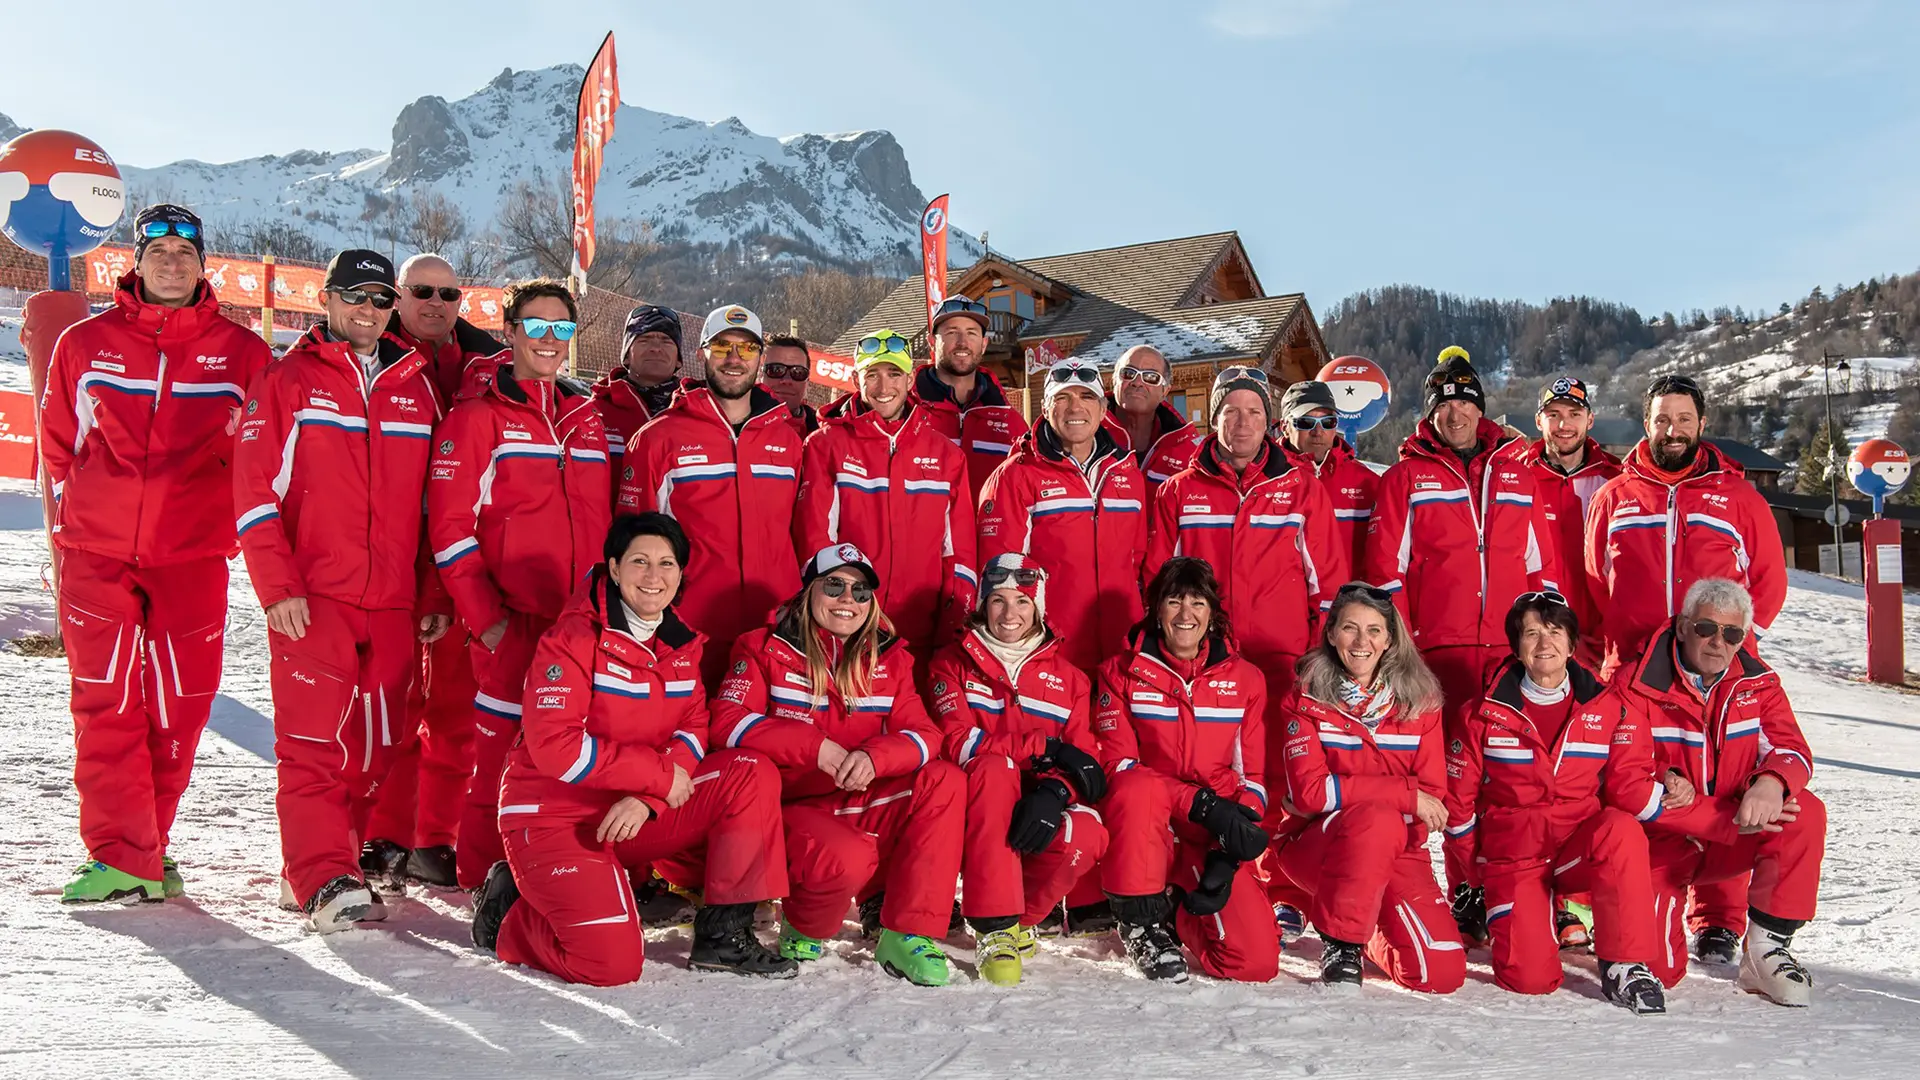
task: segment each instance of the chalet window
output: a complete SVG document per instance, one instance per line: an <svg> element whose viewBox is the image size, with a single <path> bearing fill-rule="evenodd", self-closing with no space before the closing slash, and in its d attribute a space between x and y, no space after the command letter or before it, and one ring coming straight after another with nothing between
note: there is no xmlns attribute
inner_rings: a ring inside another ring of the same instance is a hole
<svg viewBox="0 0 1920 1080"><path fill-rule="evenodd" d="M1188 398L1186 392L1172 393L1167 400L1185 419L1192 420L1188 407Z"/></svg>
<svg viewBox="0 0 1920 1080"><path fill-rule="evenodd" d="M1007 292L990 293L987 299L987 305L990 311L1011 311L1013 303L1012 295Z"/></svg>
<svg viewBox="0 0 1920 1080"><path fill-rule="evenodd" d="M1014 311L1021 318L1031 321L1035 316L1035 299L1031 294L1024 292L1015 292L1014 297Z"/></svg>

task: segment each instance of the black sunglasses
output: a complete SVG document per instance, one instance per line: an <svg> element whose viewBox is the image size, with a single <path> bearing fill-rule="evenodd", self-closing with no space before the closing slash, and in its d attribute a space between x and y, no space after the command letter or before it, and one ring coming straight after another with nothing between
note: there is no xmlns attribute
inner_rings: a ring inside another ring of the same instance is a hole
<svg viewBox="0 0 1920 1080"><path fill-rule="evenodd" d="M934 316L935 320L947 315L957 313L987 315L989 310L983 303L963 298L955 298L944 301L936 310Z"/></svg>
<svg viewBox="0 0 1920 1080"><path fill-rule="evenodd" d="M331 289L348 306L357 306L370 303L376 310L388 310L394 307L397 298L392 293L383 291L379 292L358 288Z"/></svg>
<svg viewBox="0 0 1920 1080"><path fill-rule="evenodd" d="M1049 368L1046 381L1052 384L1063 384L1078 383L1098 387L1102 380L1097 367L1088 364L1071 366L1059 365Z"/></svg>
<svg viewBox="0 0 1920 1080"><path fill-rule="evenodd" d="M809 377L808 365L800 364L768 363L763 365L762 369L767 379L784 379L803 380Z"/></svg>
<svg viewBox="0 0 1920 1080"><path fill-rule="evenodd" d="M839 598L850 594L853 602L864 604L872 600L874 592L872 587L863 583L851 582L844 578L829 577L822 580L821 585L823 593L830 598Z"/></svg>
<svg viewBox="0 0 1920 1080"><path fill-rule="evenodd" d="M1011 580L1018 586L1028 588L1034 587L1044 579L1044 573L1040 568L1031 567L1009 568L1001 567L987 570L983 576L983 583L989 591L1002 585Z"/></svg>
<svg viewBox="0 0 1920 1080"><path fill-rule="evenodd" d="M436 287L425 285L415 285L405 287L416 300L425 301L431 299L437 294L440 300L447 303L454 303L460 300L462 293L462 289L450 287Z"/></svg>
<svg viewBox="0 0 1920 1080"><path fill-rule="evenodd" d="M1711 620L1701 619L1692 622L1689 628L1696 637L1708 640L1717 634L1728 646L1739 646L1747 635L1744 627L1736 625L1720 624Z"/></svg>
<svg viewBox="0 0 1920 1080"><path fill-rule="evenodd" d="M1324 417L1296 417L1292 422L1292 426L1298 431L1311 431L1317 429L1327 431L1336 431L1340 419L1336 416L1326 416Z"/></svg>
<svg viewBox="0 0 1920 1080"><path fill-rule="evenodd" d="M1392 593L1387 590L1362 582L1350 582L1340 587L1336 593L1336 597L1351 595L1363 596L1379 603L1392 603Z"/></svg>

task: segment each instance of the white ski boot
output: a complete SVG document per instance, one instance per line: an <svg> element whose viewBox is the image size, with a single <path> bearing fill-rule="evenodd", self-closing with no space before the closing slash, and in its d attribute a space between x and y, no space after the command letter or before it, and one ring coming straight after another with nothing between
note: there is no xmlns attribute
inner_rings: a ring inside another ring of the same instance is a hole
<svg viewBox="0 0 1920 1080"><path fill-rule="evenodd" d="M1778 1004L1790 1007L1808 1007L1811 1003L1812 977L1790 952L1792 934L1779 935L1756 924L1750 924L1743 941L1737 985L1743 990L1764 996Z"/></svg>

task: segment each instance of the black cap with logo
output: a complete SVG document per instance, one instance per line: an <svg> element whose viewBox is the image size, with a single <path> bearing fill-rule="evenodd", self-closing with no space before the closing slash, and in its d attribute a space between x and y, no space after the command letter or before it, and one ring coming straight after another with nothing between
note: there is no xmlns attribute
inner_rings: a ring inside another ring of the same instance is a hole
<svg viewBox="0 0 1920 1080"><path fill-rule="evenodd" d="M375 251L364 249L347 249L338 253L328 265L324 281L325 290L359 289L375 285L383 286L390 292L397 294L395 270L391 261L385 256Z"/></svg>

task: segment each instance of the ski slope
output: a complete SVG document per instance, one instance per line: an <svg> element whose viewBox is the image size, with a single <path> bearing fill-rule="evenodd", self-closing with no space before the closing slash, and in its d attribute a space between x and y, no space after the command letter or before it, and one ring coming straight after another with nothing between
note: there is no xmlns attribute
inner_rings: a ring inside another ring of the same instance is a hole
<svg viewBox="0 0 1920 1080"><path fill-rule="evenodd" d="M0 997L12 1003L0 1028L0 1077L42 1077L105 1072L212 1080L243 1077L722 1077L1351 1077L1911 1077L1920 1047L1920 697L1863 685L1860 590L1800 573L1767 649L1796 701L1821 765L1815 784L1834 812L1819 919L1800 934L1798 953L1817 975L1816 1007L1792 1012L1735 991L1728 971L1697 971L1669 996L1669 1015L1637 1019L1600 1001L1591 957L1569 960L1568 987L1550 998L1521 998L1492 987L1484 955L1476 954L1467 987L1449 998L1421 998L1373 980L1358 999L1327 999L1310 985L1318 944L1302 942L1272 985L1150 984L1133 975L1109 943L1045 942L1022 987L1003 991L972 979L968 942L954 943L959 976L945 989L916 989L882 975L852 933L794 982L768 983L685 972L686 931L650 932L646 974L638 984L605 990L574 987L473 953L462 899L416 892L380 927L319 939L274 906L278 862L263 621L236 562L225 681L172 844L187 873L191 900L131 907L67 908L58 891L79 860L65 664L0 650L7 736L0 743L0 817L9 829L0 856ZM37 500L23 483L0 481L0 637L52 626ZM1908 657L1920 661L1920 602L1909 601Z"/></svg>

